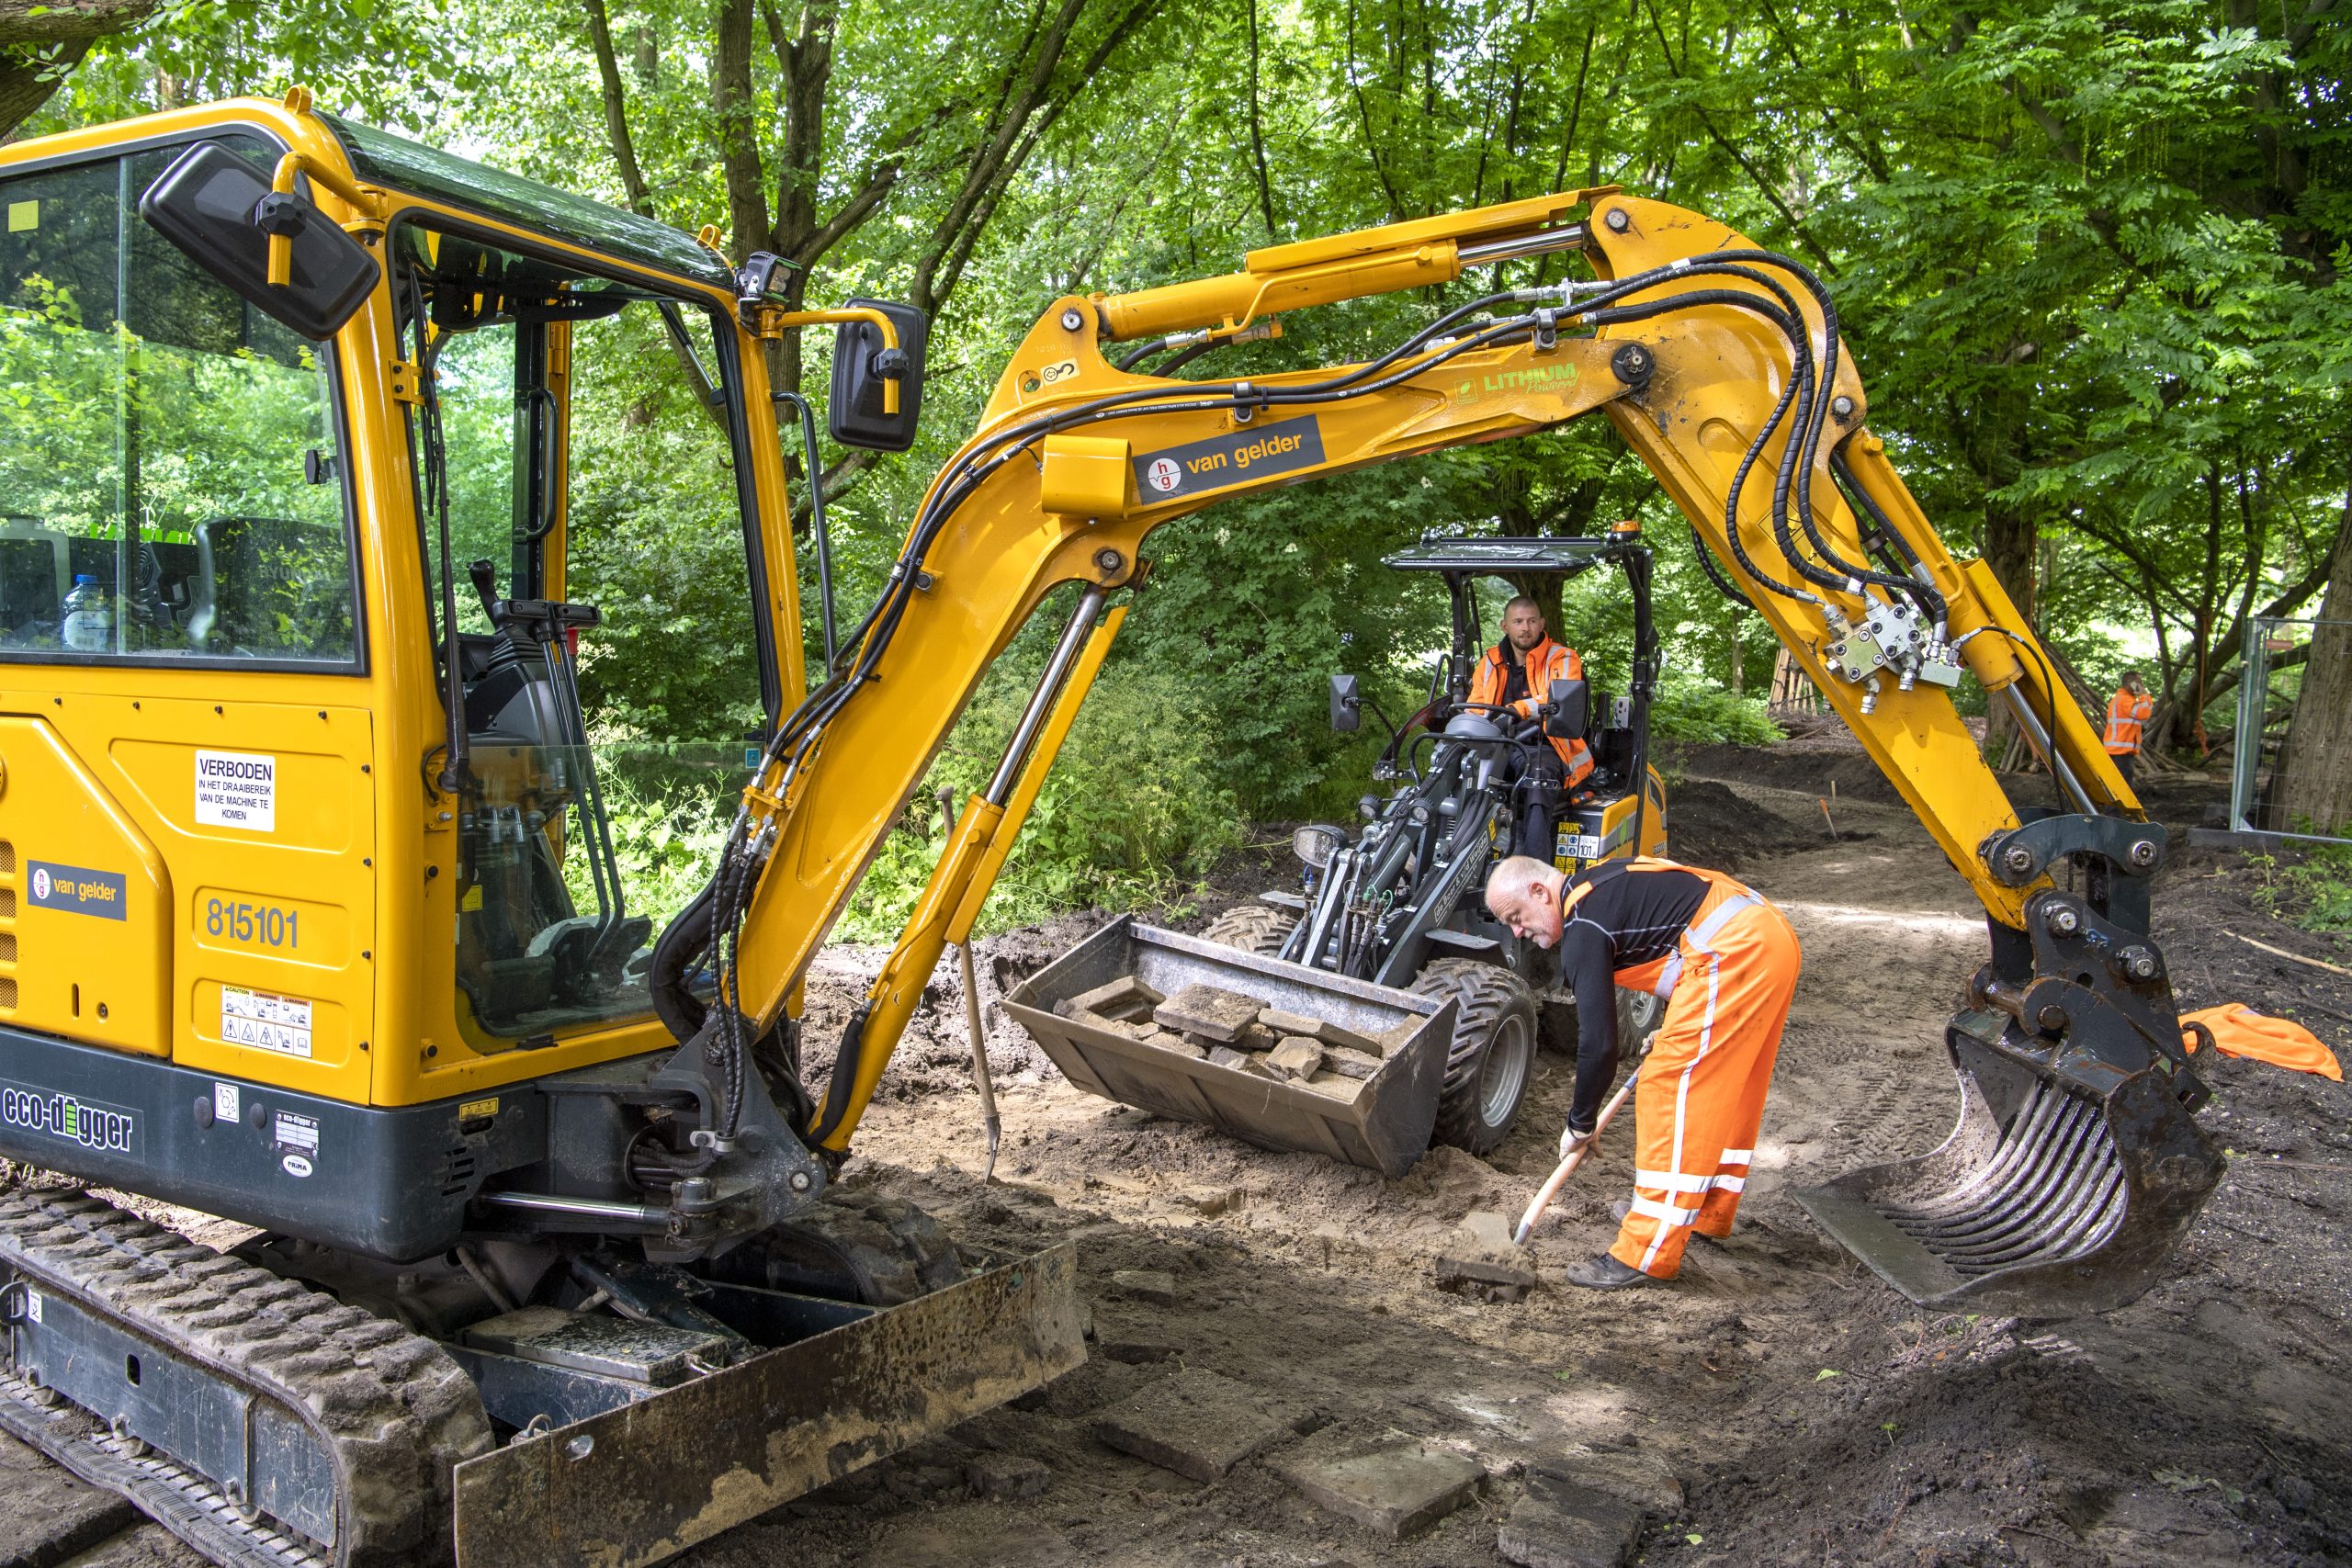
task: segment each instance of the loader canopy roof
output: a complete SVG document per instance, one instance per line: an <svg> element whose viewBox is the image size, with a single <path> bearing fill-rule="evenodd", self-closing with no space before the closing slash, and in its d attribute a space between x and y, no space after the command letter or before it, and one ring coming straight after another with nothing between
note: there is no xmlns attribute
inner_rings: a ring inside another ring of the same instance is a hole
<svg viewBox="0 0 2352 1568"><path fill-rule="evenodd" d="M379 130L332 115L322 116L341 138L360 180L413 193L628 262L731 291L735 281L724 259L689 236L657 221L435 150Z"/></svg>
<svg viewBox="0 0 2352 1568"><path fill-rule="evenodd" d="M1572 576L1582 573L1613 554L1622 554L1630 541L1622 537L1517 537L1428 536L1418 545L1385 558L1384 564L1396 570L1433 571L1449 574L1493 574L1510 576L1553 573Z"/></svg>

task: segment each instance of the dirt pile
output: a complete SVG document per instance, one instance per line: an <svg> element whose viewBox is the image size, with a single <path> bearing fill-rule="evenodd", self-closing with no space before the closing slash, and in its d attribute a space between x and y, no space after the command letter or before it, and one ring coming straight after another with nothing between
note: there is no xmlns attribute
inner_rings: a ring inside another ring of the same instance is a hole
<svg viewBox="0 0 2352 1568"><path fill-rule="evenodd" d="M1670 854L1680 861L1736 873L1763 859L1822 846L1832 841L1832 823L1816 812L1811 821L1783 814L1781 805L1802 806L1792 799L1770 805L1713 780L1688 779L1668 790L1667 815ZM1850 821L1838 828L1839 838L1866 839L1870 831Z"/></svg>

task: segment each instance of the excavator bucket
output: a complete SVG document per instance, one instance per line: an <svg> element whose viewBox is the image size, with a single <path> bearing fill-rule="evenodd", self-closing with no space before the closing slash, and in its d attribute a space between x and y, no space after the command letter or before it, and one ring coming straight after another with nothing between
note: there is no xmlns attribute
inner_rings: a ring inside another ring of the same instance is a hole
<svg viewBox="0 0 2352 1568"><path fill-rule="evenodd" d="M1270 1150L1317 1152L1397 1179L1429 1146L1438 1109L1455 1004L1330 974L1134 922L1122 916L1015 988L1004 1005L1071 1082L1094 1094L1170 1117L1214 1126ZM1156 1005L1196 987L1259 1001L1267 1010L1329 1025L1322 1038L1338 1041L1325 1059L1349 1070L1316 1069L1297 1077L1283 1077L1272 1064L1268 1030L1238 1049L1207 1045L1152 1019Z"/></svg>
<svg viewBox="0 0 2352 1568"><path fill-rule="evenodd" d="M2223 1162L2194 1122L2170 1075L2154 1066L2086 1085L2083 1074L2038 1071L2020 1058L1998 1015L1969 1011L1956 1017L1947 1035L1962 1101L1958 1125L1943 1145L1923 1156L1860 1169L1794 1195L1827 1233L1912 1302L1932 1306L1969 1306L2033 1317L2064 1317L2114 1309L2143 1294L2219 1180Z"/></svg>

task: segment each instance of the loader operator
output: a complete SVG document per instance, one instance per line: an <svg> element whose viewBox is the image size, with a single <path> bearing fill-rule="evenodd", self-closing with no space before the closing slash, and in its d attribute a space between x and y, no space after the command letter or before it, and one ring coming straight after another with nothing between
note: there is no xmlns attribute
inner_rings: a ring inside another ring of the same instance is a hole
<svg viewBox="0 0 2352 1568"><path fill-rule="evenodd" d="M1534 600L1522 594L1509 601L1503 615L1504 641L1488 649L1477 663L1469 692L1468 704L1487 710L1485 716L1502 723L1505 716L1491 710L1503 707L1522 722L1537 723L1554 680L1583 679L1582 660L1575 649L1549 638L1544 615ZM1583 737L1550 738L1549 748L1532 747L1515 787L1521 802L1512 847L1515 852L1549 863L1555 858L1556 821L1566 794L1593 772L1593 761Z"/></svg>
<svg viewBox="0 0 2352 1568"><path fill-rule="evenodd" d="M1578 1042L1576 1083L1562 1146L1563 1157L1595 1136L1597 1114L1616 1074L1619 1045L1612 985L1666 997L1667 1010L1635 1087L1636 1190L1611 1249L1566 1270L1571 1283L1607 1290L1674 1278L1692 1231L1717 1239L1728 1234L1748 1173L1770 1080L1800 967L1799 944L1785 917L1759 895L1722 873L1651 858L1603 862L1570 878L1539 859L1513 856L1498 866L1486 886L1487 908L1521 937L1558 951L1561 978L1577 998Z"/></svg>

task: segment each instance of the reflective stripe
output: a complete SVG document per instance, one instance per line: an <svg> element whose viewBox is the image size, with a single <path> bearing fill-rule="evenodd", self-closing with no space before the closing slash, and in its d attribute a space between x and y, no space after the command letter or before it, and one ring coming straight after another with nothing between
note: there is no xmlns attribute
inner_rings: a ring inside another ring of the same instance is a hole
<svg viewBox="0 0 2352 1568"><path fill-rule="evenodd" d="M1726 899L1696 926L1686 931L1686 939L1702 952L1713 952L1710 943L1732 917L1747 908L1762 904L1765 900L1751 892L1743 891ZM1652 993L1663 999L1670 998L1684 968L1683 955L1679 942L1676 950L1666 958Z"/></svg>
<svg viewBox="0 0 2352 1568"><path fill-rule="evenodd" d="M1752 1162L1753 1153L1752 1149L1738 1149L1735 1150L1725 1150L1720 1157L1720 1164L1724 1166L1736 1165L1747 1165Z"/></svg>
<svg viewBox="0 0 2352 1568"><path fill-rule="evenodd" d="M1663 1221L1672 1226L1688 1226L1693 1224L1699 1216L1699 1210L1677 1208L1661 1201L1637 1196L1631 1202L1629 1212ZM1654 1257L1663 1238L1663 1231L1659 1238L1655 1238L1645 1258L1645 1266Z"/></svg>
<svg viewBox="0 0 2352 1568"><path fill-rule="evenodd" d="M1637 1169L1634 1173L1634 1185L1638 1188L1647 1188L1674 1192L1702 1193L1713 1190L1744 1191L1746 1177L1719 1174L1700 1175Z"/></svg>

